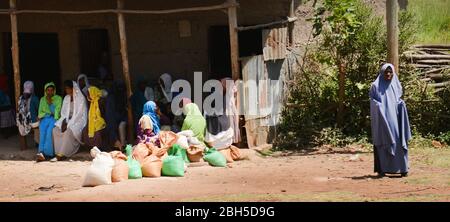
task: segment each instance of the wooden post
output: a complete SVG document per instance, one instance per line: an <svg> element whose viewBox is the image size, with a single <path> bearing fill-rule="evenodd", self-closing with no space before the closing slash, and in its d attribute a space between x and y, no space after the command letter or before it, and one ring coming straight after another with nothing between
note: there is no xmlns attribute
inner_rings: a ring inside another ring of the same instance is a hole
<svg viewBox="0 0 450 222"><path fill-rule="evenodd" d="M338 69L339 67L339 74L338 83L339 87L338 92L338 104L337 123L338 127L342 127L344 124L345 108L344 104L345 100L345 73L346 69L345 65L341 60Z"/></svg>
<svg viewBox="0 0 450 222"><path fill-rule="evenodd" d="M294 35L294 26L295 24L293 22L288 24L289 40L289 44L292 46L294 46L295 42ZM295 16L295 0L291 0L290 6L289 17L290 18L294 18Z"/></svg>
<svg viewBox="0 0 450 222"><path fill-rule="evenodd" d="M19 44L18 40L17 21L17 16L15 12L16 10L16 0L10 0L9 2L11 11L10 12L11 27L12 43L12 49L11 47L12 53L13 67L14 77L15 99L16 111L18 111L18 104L19 98L21 94L21 80L20 76L19 53ZM26 138L22 136L20 136L20 140L21 150L23 150L27 149Z"/></svg>
<svg viewBox="0 0 450 222"><path fill-rule="evenodd" d="M237 16L237 8L235 5L237 4L236 0L228 0L228 3L232 4L233 6L228 8L229 33L230 37L231 67L233 80L238 80L240 77L239 56L238 32L237 27L238 29Z"/></svg>
<svg viewBox="0 0 450 222"><path fill-rule="evenodd" d="M130 99L132 95L132 88L130 76L129 71L129 64L128 57L127 42L125 22L124 15L120 10L118 13L118 23L120 39L121 52L123 71L123 76L125 81L127 94L127 98ZM134 127L132 107L130 102L128 102L128 143L131 143L134 139ZM124 9L124 0L117 0L117 6L119 10Z"/></svg>
<svg viewBox="0 0 450 222"><path fill-rule="evenodd" d="M399 66L398 37L399 33L398 32L398 4L397 0L387 0L386 3L386 16L387 22L388 54L387 61L392 64L393 64L395 68L397 73L399 73Z"/></svg>

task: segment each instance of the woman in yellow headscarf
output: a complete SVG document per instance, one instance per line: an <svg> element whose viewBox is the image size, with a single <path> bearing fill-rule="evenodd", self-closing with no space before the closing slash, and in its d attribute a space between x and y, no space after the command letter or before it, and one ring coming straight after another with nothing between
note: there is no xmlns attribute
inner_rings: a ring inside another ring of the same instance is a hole
<svg viewBox="0 0 450 222"><path fill-rule="evenodd" d="M89 94L88 99L90 103L89 115L88 134L89 138L93 138L96 132L100 131L106 127L106 123L104 119L102 118L99 103L99 101L102 95L102 91L96 87L90 87L88 90Z"/></svg>
<svg viewBox="0 0 450 222"><path fill-rule="evenodd" d="M103 141L103 133L106 126L106 122L102 116L101 107L103 107L103 91L98 88L94 86L89 86L87 98L89 103L88 122L87 126L84 131L83 139L85 144L90 147L96 146L101 149L108 149L107 145L107 141Z"/></svg>

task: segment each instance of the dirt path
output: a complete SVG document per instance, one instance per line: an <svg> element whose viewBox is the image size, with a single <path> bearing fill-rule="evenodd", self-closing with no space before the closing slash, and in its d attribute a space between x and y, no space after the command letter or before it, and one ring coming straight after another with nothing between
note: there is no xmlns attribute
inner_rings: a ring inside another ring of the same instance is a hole
<svg viewBox="0 0 450 222"><path fill-rule="evenodd" d="M185 178L166 178L131 180L125 182L91 188L82 188L81 183L90 161L81 161L50 163L35 163L31 161L0 161L0 201L450 201L450 169L428 166L417 161L412 156L411 165L412 169L411 174L408 178L390 178L376 179L372 171L373 158L371 153L355 154L328 153L327 152L308 155L295 155L272 157L264 157L254 154L250 155L250 160L233 163L233 168L215 168L207 166L189 168Z"/></svg>

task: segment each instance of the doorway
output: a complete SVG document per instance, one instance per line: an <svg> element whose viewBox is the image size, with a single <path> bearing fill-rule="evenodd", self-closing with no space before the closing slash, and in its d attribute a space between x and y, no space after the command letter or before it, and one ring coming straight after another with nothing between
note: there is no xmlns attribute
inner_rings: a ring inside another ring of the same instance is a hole
<svg viewBox="0 0 450 222"><path fill-rule="evenodd" d="M220 79L226 77L231 77L231 62L230 49L229 26L213 26L209 28L209 60L210 72L209 79ZM240 58L262 54L263 50L262 43L262 31L263 30L259 29L252 30L240 31L238 35L239 49L239 54Z"/></svg>
<svg viewBox="0 0 450 222"><path fill-rule="evenodd" d="M44 92L44 85L49 82L54 82L59 93L63 91L60 86L61 81L59 55L59 42L57 33L18 33L19 43L19 57L21 80L21 89L24 82L29 80L34 82L35 94L39 97L43 96ZM12 45L11 37L11 33L3 33L3 55L5 67L5 72L8 76L9 85L14 87L14 78L12 62L12 54L10 49ZM14 90L10 90L11 101L14 101Z"/></svg>
<svg viewBox="0 0 450 222"><path fill-rule="evenodd" d="M80 69L81 73L86 74L88 77L97 79L106 80L112 80L113 76L111 72L111 66L110 45L108 33L108 29L83 29L79 31L79 39L80 61Z"/></svg>

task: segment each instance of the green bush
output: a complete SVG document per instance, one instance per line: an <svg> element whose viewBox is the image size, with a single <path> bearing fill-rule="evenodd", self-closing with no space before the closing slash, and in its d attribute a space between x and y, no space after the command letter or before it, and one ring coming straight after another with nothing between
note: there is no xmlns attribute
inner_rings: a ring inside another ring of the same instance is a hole
<svg viewBox="0 0 450 222"><path fill-rule="evenodd" d="M381 65L385 60L387 51L386 40L386 28L381 17L376 16L371 8L358 0L347 0L339 6L344 8L357 25L351 28L350 41L341 41L343 37L337 37L332 29L327 27L333 20L328 18L333 16L334 11L325 11L319 7L314 18L316 32L319 42L317 46L313 46L305 56L303 66L296 72L294 80L296 84L291 88L287 104L282 114L282 122L279 127L279 134L275 142L276 147L284 149L302 148L326 144L341 146L359 141L367 141L370 136L370 106L368 93L371 84L377 76ZM417 71L412 67L407 65L406 57L400 60L401 69L399 74L404 90L404 98L409 110L410 122L415 131L423 135L437 136L444 132L440 138L445 139L450 127L439 115L444 115L450 113L449 90L445 90L439 95L435 95L432 90L419 80ZM399 35L400 55L416 41L416 32L418 25L415 15L409 12L401 12L399 16ZM345 63L345 97L343 122L342 126L337 127L338 100L338 68L335 50L330 50L330 42L343 44L334 48L343 51L339 62ZM324 3L337 4L331 0ZM329 40L335 37L340 41ZM427 112L438 115L423 114ZM322 15L329 15L323 19Z"/></svg>

